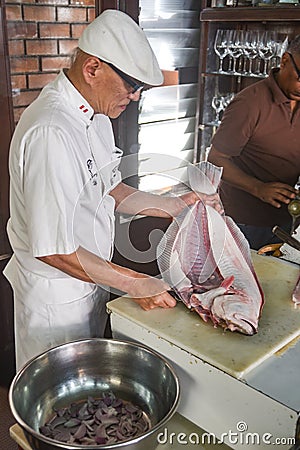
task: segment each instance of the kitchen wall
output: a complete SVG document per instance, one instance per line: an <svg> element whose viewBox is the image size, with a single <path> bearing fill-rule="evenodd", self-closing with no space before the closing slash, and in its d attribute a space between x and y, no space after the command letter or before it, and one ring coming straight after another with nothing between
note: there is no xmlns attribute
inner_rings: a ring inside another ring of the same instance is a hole
<svg viewBox="0 0 300 450"><path fill-rule="evenodd" d="M13 106L15 123L17 122L22 112L37 96L44 85L54 78L61 68L69 66L72 52L77 45L77 40L85 26L95 17L95 5L94 0L30 0L24 1L10 0L5 2L6 10L8 44L12 89L13 93Z"/></svg>

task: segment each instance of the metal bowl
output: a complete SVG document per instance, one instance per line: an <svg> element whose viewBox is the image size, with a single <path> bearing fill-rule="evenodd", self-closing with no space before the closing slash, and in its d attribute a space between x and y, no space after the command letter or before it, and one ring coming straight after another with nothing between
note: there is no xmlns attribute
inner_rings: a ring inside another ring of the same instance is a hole
<svg viewBox="0 0 300 450"><path fill-rule="evenodd" d="M179 399L179 383L178 378L171 366L164 358L145 346L135 343L111 339L95 339L77 341L61 345L43 353L30 361L18 372L11 384L9 394L9 401L12 412L16 420L21 427L32 449L47 450L61 449L76 450L111 449L150 450L157 447L157 435L176 411ZM61 408L81 400L86 400L88 396L100 397L104 392L112 391L117 397L131 402L141 407L150 421L151 427L149 431L133 439L110 445L82 445L68 444L43 436L38 430L53 414L53 408Z"/></svg>

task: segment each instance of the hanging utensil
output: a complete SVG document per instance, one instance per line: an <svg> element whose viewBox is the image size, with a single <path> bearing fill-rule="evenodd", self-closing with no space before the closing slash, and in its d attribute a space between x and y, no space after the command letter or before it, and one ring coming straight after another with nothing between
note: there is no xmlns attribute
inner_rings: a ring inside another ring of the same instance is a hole
<svg viewBox="0 0 300 450"><path fill-rule="evenodd" d="M300 216L300 197L297 195L288 205L288 211L289 213L292 217L292 223L291 230L290 234L292 235L294 233L296 226L296 222L297 220Z"/></svg>
<svg viewBox="0 0 300 450"><path fill-rule="evenodd" d="M291 230L290 234L292 235L294 233L296 226L296 222L297 220L300 216L300 175L297 182L294 187L298 192L294 199L289 202L288 207L288 211L292 218L292 223Z"/></svg>
<svg viewBox="0 0 300 450"><path fill-rule="evenodd" d="M292 247L300 251L300 242L278 226L275 226L272 230L273 233L280 239L285 243L286 243ZM299 201L299 205L300 207L300 203Z"/></svg>

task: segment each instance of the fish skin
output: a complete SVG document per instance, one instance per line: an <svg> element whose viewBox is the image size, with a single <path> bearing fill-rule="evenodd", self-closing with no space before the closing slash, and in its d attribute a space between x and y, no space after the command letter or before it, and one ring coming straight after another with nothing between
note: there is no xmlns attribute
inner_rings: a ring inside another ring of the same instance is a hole
<svg viewBox="0 0 300 450"><path fill-rule="evenodd" d="M252 335L257 332L259 320L264 302L264 296L253 266L248 242L233 220L220 213L200 200L193 205L187 208L178 219L178 231L175 239L168 243L168 229L164 238L171 248L168 253L176 252L176 267L180 266L185 280L184 288L179 283L173 287L186 306L198 313L201 318L206 322L210 320L215 327L219 326L232 331L237 331L246 335ZM206 173L212 178L213 183L206 182L206 187L209 186L209 194L215 193L220 179L220 169L209 163L200 164ZM199 192L203 192L200 185L196 186L196 173L193 171L193 185ZM200 177L203 181L203 173Z"/></svg>

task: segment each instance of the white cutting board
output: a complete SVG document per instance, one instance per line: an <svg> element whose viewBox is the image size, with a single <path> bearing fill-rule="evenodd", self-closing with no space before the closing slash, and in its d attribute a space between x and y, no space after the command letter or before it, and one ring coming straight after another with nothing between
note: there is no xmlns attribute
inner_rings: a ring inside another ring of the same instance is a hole
<svg viewBox="0 0 300 450"><path fill-rule="evenodd" d="M296 310L291 299L292 292L299 276L299 266L269 256L257 255L254 251L252 254L254 266L265 295L265 303L259 325L258 333L253 336L246 336L235 332L225 331L220 327L214 328L211 323L204 323L197 313L189 311L183 304L179 304L173 309L164 310L160 308L150 311L144 311L128 297L121 297L108 303L109 310L126 318L173 344L233 376L240 379L255 367L279 350L284 351L285 346L293 345L300 336L300 306Z"/></svg>

